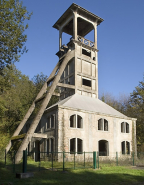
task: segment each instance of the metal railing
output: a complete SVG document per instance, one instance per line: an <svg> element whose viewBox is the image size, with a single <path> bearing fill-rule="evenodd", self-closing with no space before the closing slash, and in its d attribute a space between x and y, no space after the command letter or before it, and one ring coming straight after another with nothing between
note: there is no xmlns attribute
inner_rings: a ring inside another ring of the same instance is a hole
<svg viewBox="0 0 144 185"><path fill-rule="evenodd" d="M88 46L93 47L95 46L95 43L81 36L77 35L77 40ZM69 39L72 40L74 38L72 37Z"/></svg>
<svg viewBox="0 0 144 185"><path fill-rule="evenodd" d="M6 150L5 152L3 151L0 159L0 163L7 167L10 171L15 172L21 172L26 171L25 168L30 172L46 170L61 170L63 171L71 169L90 168L98 168L104 166L144 166L144 153L138 153L136 156L132 151L130 155L121 155L123 154L117 152L113 153L110 153L110 155L103 154L98 152L83 152L80 154L76 152L72 154L69 153L71 152L53 152L49 153L45 152L31 152L23 151L23 157L21 161L17 164L16 165L15 160L16 153L15 151L6 154Z"/></svg>

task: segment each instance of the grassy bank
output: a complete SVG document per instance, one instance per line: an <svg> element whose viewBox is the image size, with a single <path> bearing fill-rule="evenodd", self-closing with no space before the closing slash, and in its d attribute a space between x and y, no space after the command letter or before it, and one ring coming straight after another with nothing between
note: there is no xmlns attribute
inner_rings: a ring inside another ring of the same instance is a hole
<svg viewBox="0 0 144 185"><path fill-rule="evenodd" d="M65 172L59 171L44 170L39 172L39 171L34 172L34 177L26 179L16 179L15 177L15 173L12 172L8 167L4 167L4 166L1 162L0 169L0 185L106 185L121 185L144 184L144 170L140 169L136 169L131 167L111 166L107 167L101 167L101 169L97 170L90 169L86 169L70 170Z"/></svg>

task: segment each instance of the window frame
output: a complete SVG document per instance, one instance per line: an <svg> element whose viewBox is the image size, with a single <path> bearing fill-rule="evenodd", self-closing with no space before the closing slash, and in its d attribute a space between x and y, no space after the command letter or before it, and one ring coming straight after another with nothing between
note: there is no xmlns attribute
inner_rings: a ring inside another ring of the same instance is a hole
<svg viewBox="0 0 144 185"><path fill-rule="evenodd" d="M108 120L104 118L101 118L97 120L97 128L98 126L97 130L100 131L108 132L109 130L109 121ZM107 123L107 129L104 128L106 128L105 124L106 125ZM101 119L101 123L99 122ZM101 124L101 125L100 126L100 124ZM100 129L99 130L99 128L100 128Z"/></svg>
<svg viewBox="0 0 144 185"><path fill-rule="evenodd" d="M47 117L47 121L45 127L46 132L48 130L55 129L56 119L56 114L52 114ZM52 116L53 118L53 128L52 125ZM48 126L49 124L49 128Z"/></svg>
<svg viewBox="0 0 144 185"><path fill-rule="evenodd" d="M83 139L79 138L70 138L69 141L69 150L70 154L73 154L78 155L83 154ZM73 146L70 145L73 143L71 143L72 139L74 141L73 145L74 145L74 150L72 151L71 152L71 148L73 148Z"/></svg>
<svg viewBox="0 0 144 185"><path fill-rule="evenodd" d="M71 128L71 129L83 129L84 128L84 124L83 124L83 117L80 115L79 114L72 114L72 115L70 115L70 117L69 117L69 128ZM74 117L74 121L75 121L75 123L73 123L74 127L71 126L71 117ZM78 124L79 124L78 122L79 118L81 119L81 123L80 124L81 124L81 127L78 127ZM78 118L78 117L80 117Z"/></svg>
<svg viewBox="0 0 144 185"><path fill-rule="evenodd" d="M124 121L120 123L120 132L126 134L130 133L130 124L126 122L125 123Z"/></svg>
<svg viewBox="0 0 144 185"><path fill-rule="evenodd" d="M130 147L130 142L125 140L126 141L122 141L121 144L121 154L124 155L130 155L131 151L130 152L131 145Z"/></svg>

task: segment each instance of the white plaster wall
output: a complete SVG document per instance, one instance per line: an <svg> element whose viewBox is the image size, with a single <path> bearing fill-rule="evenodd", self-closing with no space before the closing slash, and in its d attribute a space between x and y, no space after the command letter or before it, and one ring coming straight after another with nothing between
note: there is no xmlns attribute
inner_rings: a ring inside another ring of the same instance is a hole
<svg viewBox="0 0 144 185"><path fill-rule="evenodd" d="M64 118L64 130L65 134L64 135L65 151L69 152L70 150L69 142L71 138L79 138L83 140L83 151L90 152L94 151L98 151L98 141L101 140L107 140L109 143L109 156L115 156L118 151L121 155L121 143L122 141L126 141L130 142L130 151L132 151L132 121L108 116L104 116L86 112L67 109L59 109L59 122L60 120L59 127L59 139L60 141L62 136L61 122L62 118L61 117L63 114ZM79 114L83 119L83 128L71 128L70 125L70 116L74 114ZM108 131L104 131L98 130L98 120L101 118L106 119L108 122ZM125 122L129 123L129 127L130 133L121 133L121 122ZM61 143L59 140L59 145ZM59 148L63 148L61 147L59 146Z"/></svg>

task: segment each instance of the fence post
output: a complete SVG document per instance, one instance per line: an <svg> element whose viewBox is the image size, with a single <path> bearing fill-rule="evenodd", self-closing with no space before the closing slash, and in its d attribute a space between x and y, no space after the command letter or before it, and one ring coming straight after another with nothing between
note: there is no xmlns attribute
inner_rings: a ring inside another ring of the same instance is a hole
<svg viewBox="0 0 144 185"><path fill-rule="evenodd" d="M116 164L118 167L118 152L116 152Z"/></svg>
<svg viewBox="0 0 144 185"><path fill-rule="evenodd" d="M74 170L75 168L75 151L74 153Z"/></svg>
<svg viewBox="0 0 144 185"><path fill-rule="evenodd" d="M84 169L85 167L85 150L84 152Z"/></svg>
<svg viewBox="0 0 144 185"><path fill-rule="evenodd" d="M15 171L15 152L14 150L14 154L13 163L13 174Z"/></svg>
<svg viewBox="0 0 144 185"><path fill-rule="evenodd" d="M6 165L6 148L5 150L5 167Z"/></svg>
<svg viewBox="0 0 144 185"><path fill-rule="evenodd" d="M53 169L53 152L51 153L52 155L52 171Z"/></svg>
<svg viewBox="0 0 144 185"><path fill-rule="evenodd" d="M98 160L98 169L99 167L99 152L97 152Z"/></svg>
<svg viewBox="0 0 144 185"><path fill-rule="evenodd" d="M27 150L23 150L23 173L26 173L27 171Z"/></svg>
<svg viewBox="0 0 144 185"><path fill-rule="evenodd" d="M41 163L40 159L40 155L41 155L39 150L39 156L38 154L39 158L39 172L40 170L40 161Z"/></svg>
<svg viewBox="0 0 144 185"><path fill-rule="evenodd" d="M96 151L94 151L93 154L93 168L96 169Z"/></svg>
<svg viewBox="0 0 144 185"><path fill-rule="evenodd" d="M132 153L133 159L133 167L134 165L134 152Z"/></svg>
<svg viewBox="0 0 144 185"><path fill-rule="evenodd" d="M63 150L63 172L64 170L64 164L65 152Z"/></svg>

